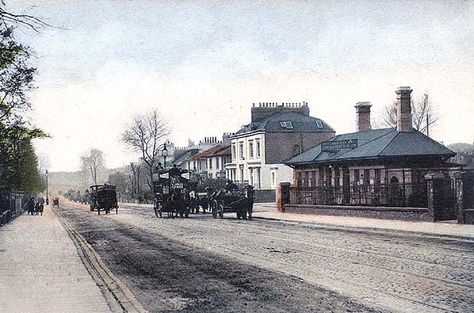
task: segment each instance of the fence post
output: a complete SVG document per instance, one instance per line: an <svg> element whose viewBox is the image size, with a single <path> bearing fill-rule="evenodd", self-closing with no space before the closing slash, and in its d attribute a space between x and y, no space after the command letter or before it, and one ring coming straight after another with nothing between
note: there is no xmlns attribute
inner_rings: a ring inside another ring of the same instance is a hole
<svg viewBox="0 0 474 313"><path fill-rule="evenodd" d="M463 177L465 173L461 172L457 172L454 174L455 182L456 204L456 210L457 220L458 224L464 224L465 222L464 209L464 186Z"/></svg>
<svg viewBox="0 0 474 313"><path fill-rule="evenodd" d="M429 211L429 215L430 215L433 221L437 221L442 212L439 211L443 209L442 207L443 203L441 193L442 195L442 190L439 190L442 185L440 182L446 177L442 173L436 172L430 172L424 176L427 186L427 202Z"/></svg>
<svg viewBox="0 0 474 313"><path fill-rule="evenodd" d="M286 182L282 182L277 186L276 191L276 199L277 207L278 211L282 212L286 212L285 211L284 205L290 203L290 183Z"/></svg>

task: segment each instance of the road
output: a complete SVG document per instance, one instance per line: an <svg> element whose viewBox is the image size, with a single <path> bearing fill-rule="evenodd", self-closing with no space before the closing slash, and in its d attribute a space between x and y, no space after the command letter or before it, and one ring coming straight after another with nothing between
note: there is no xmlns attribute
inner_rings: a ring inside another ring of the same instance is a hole
<svg viewBox="0 0 474 313"><path fill-rule="evenodd" d="M231 215L223 220L213 219L208 215L194 215L188 219L157 219L148 208L121 208L119 215L97 215L78 205L70 205L58 211L89 242L110 268L130 289L145 308L151 311L214 312L234 312L238 311L259 312L368 312L470 312L474 306L474 241L389 231L377 231L265 220L239 221Z"/></svg>

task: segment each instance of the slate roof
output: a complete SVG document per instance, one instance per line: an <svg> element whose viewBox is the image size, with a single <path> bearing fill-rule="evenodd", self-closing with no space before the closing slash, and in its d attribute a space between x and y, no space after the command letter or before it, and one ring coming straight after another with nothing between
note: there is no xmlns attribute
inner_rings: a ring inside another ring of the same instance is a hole
<svg viewBox="0 0 474 313"><path fill-rule="evenodd" d="M191 160L198 160L202 158L217 156L221 155L230 154L230 145L217 145L215 146L210 148L206 150L200 152L196 154L191 157Z"/></svg>
<svg viewBox="0 0 474 313"><path fill-rule="evenodd" d="M327 142L354 139L358 139L358 146L352 149L348 148L335 151L322 151L322 143L286 161L285 164L292 165L315 163L323 163L341 161L373 159L414 156L429 156L452 157L456 154L449 149L418 131L408 132L398 132L396 128L378 129L338 135Z"/></svg>
<svg viewBox="0 0 474 313"><path fill-rule="evenodd" d="M318 132L334 132L334 130L331 126L321 119L294 112L278 112L260 121L251 123L243 126L236 134L236 135L254 131L263 130L269 132L293 132L297 131ZM290 129L283 127L279 122L291 122L292 128Z"/></svg>
<svg viewBox="0 0 474 313"><path fill-rule="evenodd" d="M189 149L175 156L173 163L177 165L180 165L186 161L191 157L200 151L197 149Z"/></svg>

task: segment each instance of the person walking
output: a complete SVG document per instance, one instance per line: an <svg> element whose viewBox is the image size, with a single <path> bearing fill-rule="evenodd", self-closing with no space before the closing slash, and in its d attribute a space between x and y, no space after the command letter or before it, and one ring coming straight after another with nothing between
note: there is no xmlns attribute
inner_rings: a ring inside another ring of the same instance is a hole
<svg viewBox="0 0 474 313"><path fill-rule="evenodd" d="M28 211L28 215L29 214L33 215L35 208L34 198L30 198L30 200L28 201L26 205Z"/></svg>

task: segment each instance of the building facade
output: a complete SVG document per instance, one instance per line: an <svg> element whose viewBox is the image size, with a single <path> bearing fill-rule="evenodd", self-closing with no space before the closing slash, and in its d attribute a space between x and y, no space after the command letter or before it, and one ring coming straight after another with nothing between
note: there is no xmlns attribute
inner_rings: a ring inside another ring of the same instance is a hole
<svg viewBox="0 0 474 313"><path fill-rule="evenodd" d="M334 137L335 132L327 123L320 119L310 116L308 104L304 103L259 103L258 107L254 104L251 110L251 122L243 127L230 138L231 161L225 165L226 177L234 181L252 185L258 190L273 190L281 181L290 181L292 177L292 169L284 164L284 161L325 140Z"/></svg>
<svg viewBox="0 0 474 313"><path fill-rule="evenodd" d="M445 202L441 205L447 210L444 218L454 218L454 173L460 170L460 166L448 162L456 153L411 127L411 88L401 86L397 91L397 127L372 130L370 124L370 103L360 103L356 104L357 132L339 135L310 149L286 162L294 171L291 198L291 203L295 205L308 205L367 206L382 206L426 208L430 202L428 180L437 177L437 197ZM357 214L363 211L358 210Z"/></svg>

